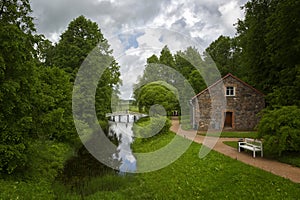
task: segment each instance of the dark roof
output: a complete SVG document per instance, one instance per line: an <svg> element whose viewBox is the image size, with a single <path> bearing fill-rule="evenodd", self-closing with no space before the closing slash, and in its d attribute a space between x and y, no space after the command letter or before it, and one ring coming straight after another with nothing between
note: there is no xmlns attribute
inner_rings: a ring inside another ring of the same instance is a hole
<svg viewBox="0 0 300 200"><path fill-rule="evenodd" d="M250 85L238 78L230 73L227 74L227 75L217 81L213 84L208 87L193 97L192 99L194 99L199 96L203 93L205 92L219 83L225 79L229 77L231 77L235 79L240 82L246 86L250 88L255 92L259 94L264 96L264 94Z"/></svg>

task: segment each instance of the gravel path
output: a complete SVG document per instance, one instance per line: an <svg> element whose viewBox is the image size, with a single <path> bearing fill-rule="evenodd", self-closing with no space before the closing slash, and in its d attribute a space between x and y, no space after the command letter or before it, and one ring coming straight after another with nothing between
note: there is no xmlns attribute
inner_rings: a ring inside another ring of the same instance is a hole
<svg viewBox="0 0 300 200"><path fill-rule="evenodd" d="M274 174L288 179L296 183L300 183L300 168L276 161L260 157L260 152L257 153L257 157L253 158L251 153L247 152L243 152L239 153L236 149L224 144L223 141L238 141L238 138L219 138L216 144L213 148L214 150L232 158L253 166L257 167ZM180 129L179 122L177 118L173 118L172 123L171 130L179 135L181 135L186 138L192 139L196 142L202 144L205 137L198 135L193 139L193 132ZM210 140L216 139L211 137L207 137L206 140Z"/></svg>

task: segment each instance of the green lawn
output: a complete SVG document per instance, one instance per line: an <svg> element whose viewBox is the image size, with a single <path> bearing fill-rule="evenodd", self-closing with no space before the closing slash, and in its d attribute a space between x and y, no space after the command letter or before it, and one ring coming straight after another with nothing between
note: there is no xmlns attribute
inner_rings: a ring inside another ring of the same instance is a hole
<svg viewBox="0 0 300 200"><path fill-rule="evenodd" d="M224 141L223 143L234 148L238 148L238 142L234 141Z"/></svg>
<svg viewBox="0 0 300 200"><path fill-rule="evenodd" d="M275 159L280 162L286 163L297 167L300 167L300 157L299 153L284 153L281 157L273 158L274 159ZM234 141L224 141L223 143L234 148L238 148L238 143ZM268 155L265 155L265 157L268 157Z"/></svg>
<svg viewBox="0 0 300 200"><path fill-rule="evenodd" d="M257 132L222 132L220 136L220 137L235 138L257 138L258 134ZM208 133L198 132L199 135L210 136L215 137L219 137L219 133Z"/></svg>
<svg viewBox="0 0 300 200"><path fill-rule="evenodd" d="M148 173L138 174L129 174L125 176L108 175L101 178L96 178L82 191L91 191L86 193L85 199L243 199L246 197L249 199L298 199L300 195L300 184L296 184L286 179L274 175L254 167L244 164L239 161L229 158L213 151L203 159L198 158L199 151L201 146L193 142L187 152L176 161L167 167L160 170ZM168 143L174 136L171 132L148 140L136 143L133 147L136 152L147 152L161 147ZM80 195L68 194L68 199L80 199ZM62 192L62 196L58 199L63 199L67 192Z"/></svg>
<svg viewBox="0 0 300 200"><path fill-rule="evenodd" d="M204 159L200 159L198 156L201 145L193 142L189 149L176 161L167 167L154 172L138 174L129 174L121 176L116 174L108 174L104 176L94 178L75 190L58 184L52 184L52 190L44 191L43 188L49 188L49 186L34 184L19 183L0 180L1 191L0 195L0 199L25 199L30 195L31 199L92 199L96 200L101 199L246 199L286 199L299 199L300 193L300 185L283 178L245 164L233 159L227 157L212 150ZM137 141L133 146L134 152L147 152L155 150L167 144L175 135L170 132L160 135L158 135L150 139ZM30 191L28 195L21 192Z"/></svg>

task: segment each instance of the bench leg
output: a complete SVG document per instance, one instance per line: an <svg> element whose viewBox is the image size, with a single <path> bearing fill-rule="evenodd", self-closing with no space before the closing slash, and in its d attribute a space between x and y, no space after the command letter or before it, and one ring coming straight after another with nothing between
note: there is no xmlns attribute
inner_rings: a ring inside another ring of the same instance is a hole
<svg viewBox="0 0 300 200"><path fill-rule="evenodd" d="M253 152L253 157L255 158L256 157L255 152L254 150Z"/></svg>

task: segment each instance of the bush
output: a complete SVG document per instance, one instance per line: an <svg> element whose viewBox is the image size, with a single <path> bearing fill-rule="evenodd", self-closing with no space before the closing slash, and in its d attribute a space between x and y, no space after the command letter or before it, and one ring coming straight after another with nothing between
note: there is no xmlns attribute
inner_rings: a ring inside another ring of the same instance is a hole
<svg viewBox="0 0 300 200"><path fill-rule="evenodd" d="M68 144L51 141L32 140L28 142L27 163L22 170L15 171L13 175L3 175L0 180L0 199L55 199L55 195L52 188L52 184L57 176L58 176L63 169L64 165L66 159L72 155L72 149Z"/></svg>
<svg viewBox="0 0 300 200"><path fill-rule="evenodd" d="M153 136L156 135L168 132L171 126L171 122L170 121L167 117L161 116L157 116L155 117L147 118L143 118L139 120L136 124L134 124L133 130L135 137L144 138L148 138Z"/></svg>
<svg viewBox="0 0 300 200"><path fill-rule="evenodd" d="M296 106L285 106L277 109L265 111L265 112L258 126L258 132L260 137L264 139L264 149L267 154L281 156L283 152L300 152L300 109Z"/></svg>
<svg viewBox="0 0 300 200"><path fill-rule="evenodd" d="M22 176L23 176L27 179L39 181L43 179L43 180L47 181L52 182L63 169L65 161L72 156L72 148L68 144L51 141L40 141L30 141L29 145L28 158L28 163L26 167L26 170L22 172Z"/></svg>

